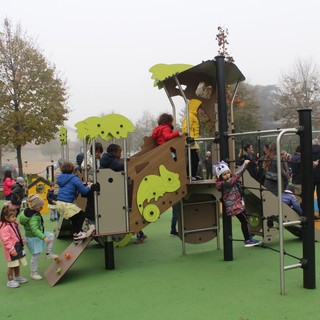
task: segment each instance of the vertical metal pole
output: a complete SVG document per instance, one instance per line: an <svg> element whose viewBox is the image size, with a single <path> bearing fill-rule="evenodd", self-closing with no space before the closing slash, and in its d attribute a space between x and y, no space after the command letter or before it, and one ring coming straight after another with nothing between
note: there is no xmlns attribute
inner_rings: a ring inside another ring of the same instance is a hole
<svg viewBox="0 0 320 320"><path fill-rule="evenodd" d="M177 77L178 76L174 76L175 82L176 82L180 92L185 102L186 108L186 116L187 130L187 134L189 138L190 136L190 124L189 105L187 97L186 97L181 85ZM189 182L190 184L192 180L192 176L191 171L192 173L191 166L191 147L189 142L187 145L188 163L188 168Z"/></svg>
<svg viewBox="0 0 320 320"><path fill-rule="evenodd" d="M126 230L128 231L130 230L129 211L129 207L128 188L128 165L127 146L127 138L123 139L123 145L124 153L123 151L124 169L124 193L125 197L124 201L125 201L124 205L125 209L125 218Z"/></svg>
<svg viewBox="0 0 320 320"><path fill-rule="evenodd" d="M307 218L306 224L302 226L303 256L306 261L306 265L303 268L303 282L304 288L311 289L315 289L316 285L315 274L315 245L314 222L314 192L313 178L312 153L312 132L311 109L299 109L299 125L301 129L300 141L301 153L302 181L302 193L303 205L302 209L303 215Z"/></svg>
<svg viewBox="0 0 320 320"><path fill-rule="evenodd" d="M51 181L54 182L55 182L55 177L54 173L55 169L54 170L54 165L52 165L51 168Z"/></svg>
<svg viewBox="0 0 320 320"><path fill-rule="evenodd" d="M176 125L176 108L171 96L170 95L166 86L164 84L164 89L166 93L170 103L172 107L172 111L174 119L173 124L173 125L175 129L177 128Z"/></svg>
<svg viewBox="0 0 320 320"><path fill-rule="evenodd" d="M84 180L87 181L88 181L88 173L87 160L88 162L87 155L87 150L88 150L87 146L89 138L88 136L85 136L83 142L83 147L84 157L83 161L84 167Z"/></svg>
<svg viewBox="0 0 320 320"><path fill-rule="evenodd" d="M184 213L183 200L181 200L180 203L180 217L179 217L181 220L181 227L182 243L182 254L185 255L186 255L186 251L185 238L185 230L184 217Z"/></svg>
<svg viewBox="0 0 320 320"><path fill-rule="evenodd" d="M220 205L219 200L216 199L215 201L216 211L217 230L217 249L219 250L221 249L220 236Z"/></svg>
<svg viewBox="0 0 320 320"><path fill-rule="evenodd" d="M105 269L110 270L111 270L115 269L114 250L114 248L112 236L107 236L107 237L104 244L105 260Z"/></svg>
<svg viewBox="0 0 320 320"><path fill-rule="evenodd" d="M285 293L285 280L284 273L285 269L284 264L284 234L283 219L283 215L282 188L282 175L281 150L281 140L284 134L288 132L294 132L297 130L287 129L283 129L279 134L276 141L277 159L277 174L278 200L279 222L279 242L280 274L280 292L283 296Z"/></svg>
<svg viewBox="0 0 320 320"><path fill-rule="evenodd" d="M65 162L65 159L64 146L65 145L61 144L61 157L62 163Z"/></svg>
<svg viewBox="0 0 320 320"><path fill-rule="evenodd" d="M67 139L66 143L65 147L66 145L66 160L69 161L70 160L69 155L69 144Z"/></svg>
<svg viewBox="0 0 320 320"><path fill-rule="evenodd" d="M228 137L228 124L227 113L226 94L225 71L225 56L215 56L216 66L217 91L218 97L218 113L219 127L220 149L220 159L228 162L229 158ZM223 232L224 254L224 260L229 261L233 260L232 233L232 224L231 217L226 215L225 208L223 205Z"/></svg>
<svg viewBox="0 0 320 320"><path fill-rule="evenodd" d="M100 214L98 199L98 195L97 191L94 191L94 198L95 218L95 222L96 232L99 236L100 232L99 219ZM95 145L96 143L94 137L92 140L92 161L93 179L93 183L96 184L97 182L97 172L96 153ZM87 182L88 176L87 164L87 160L86 158L85 166L87 175L86 180ZM86 150L85 155L87 158L87 152ZM87 141L86 137L84 141ZM85 161L85 157L84 160L82 161Z"/></svg>

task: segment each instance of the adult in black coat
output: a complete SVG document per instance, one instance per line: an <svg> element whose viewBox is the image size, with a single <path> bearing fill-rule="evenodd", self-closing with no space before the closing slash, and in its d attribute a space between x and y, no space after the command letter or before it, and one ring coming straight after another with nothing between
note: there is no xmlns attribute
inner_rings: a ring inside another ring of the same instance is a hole
<svg viewBox="0 0 320 320"><path fill-rule="evenodd" d="M313 174L314 187L316 188L317 197L318 210L320 210L320 166L318 163L315 167L314 165ZM313 139L312 142L312 158L313 162L320 160L320 141L317 139Z"/></svg>
<svg viewBox="0 0 320 320"><path fill-rule="evenodd" d="M302 187L301 189L302 179L302 175L301 160L300 145L298 145L295 150L295 152L292 156L289 162L289 167L291 168L292 176L292 184L293 184L295 188L295 192L297 200L297 201L301 203L301 195Z"/></svg>

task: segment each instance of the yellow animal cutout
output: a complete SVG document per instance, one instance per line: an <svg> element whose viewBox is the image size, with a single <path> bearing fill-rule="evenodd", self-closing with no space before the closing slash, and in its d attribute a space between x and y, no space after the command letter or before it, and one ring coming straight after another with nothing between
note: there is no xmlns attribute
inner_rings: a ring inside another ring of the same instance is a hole
<svg viewBox="0 0 320 320"><path fill-rule="evenodd" d="M153 66L148 70L153 74L151 78L155 80L154 83L154 87L156 87L157 86L159 81L162 81L167 78L180 72L182 72L193 67L192 65L186 64L157 64Z"/></svg>
<svg viewBox="0 0 320 320"><path fill-rule="evenodd" d="M60 130L60 135L59 133L60 138L60 142L62 146L63 145L67 144L67 129L65 127L61 127Z"/></svg>
<svg viewBox="0 0 320 320"><path fill-rule="evenodd" d="M96 116L87 118L86 119L75 124L78 134L78 139L83 140L87 135L89 142L94 138L100 136L103 140L108 141L112 140L114 138L118 139L121 138L127 138L128 132L134 132L134 127L131 121L125 117L119 114L109 114L109 115L101 117Z"/></svg>
<svg viewBox="0 0 320 320"><path fill-rule="evenodd" d="M159 165L159 171L160 175L148 175L144 177L140 184L138 188L137 195L137 205L140 213L144 218L147 222L153 222L157 220L160 215L160 210L156 204L148 204L143 208L144 201L150 202L151 199L155 199L156 202L160 196L161 198L165 193L170 192L174 192L178 190L181 185L179 177L179 174L170 171L166 169L165 165Z"/></svg>
<svg viewBox="0 0 320 320"><path fill-rule="evenodd" d="M101 117L95 116L93 117L86 118L86 119L75 124L76 129L77 127L78 137L80 140L84 140L85 136L90 137L90 139L95 138L100 135L99 134L101 129Z"/></svg>

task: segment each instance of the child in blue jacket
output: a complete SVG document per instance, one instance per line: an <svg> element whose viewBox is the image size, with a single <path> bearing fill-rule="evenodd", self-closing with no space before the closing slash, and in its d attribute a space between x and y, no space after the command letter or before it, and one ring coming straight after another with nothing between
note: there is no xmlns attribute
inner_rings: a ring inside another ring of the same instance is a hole
<svg viewBox="0 0 320 320"><path fill-rule="evenodd" d="M71 221L73 232L73 237L75 241L83 239L87 237L87 233L82 230L82 228L85 218L85 212L74 203L79 194L79 193L84 196L88 194L91 188L92 183L88 181L87 185L83 184L83 183L74 172L75 171L75 167L72 162L64 162L61 167L61 174L58 176L57 181L59 188L56 205L57 205L57 209L62 217Z"/></svg>

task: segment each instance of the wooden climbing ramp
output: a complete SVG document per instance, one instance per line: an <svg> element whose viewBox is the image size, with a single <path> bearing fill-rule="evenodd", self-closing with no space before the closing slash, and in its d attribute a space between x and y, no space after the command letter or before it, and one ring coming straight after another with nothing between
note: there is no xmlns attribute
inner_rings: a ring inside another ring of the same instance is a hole
<svg viewBox="0 0 320 320"><path fill-rule="evenodd" d="M53 286L57 283L72 266L80 256L86 248L92 239L92 235L91 234L86 238L80 242L74 242L69 245L59 256L59 258L55 259L53 263L46 269L44 275L50 285Z"/></svg>

